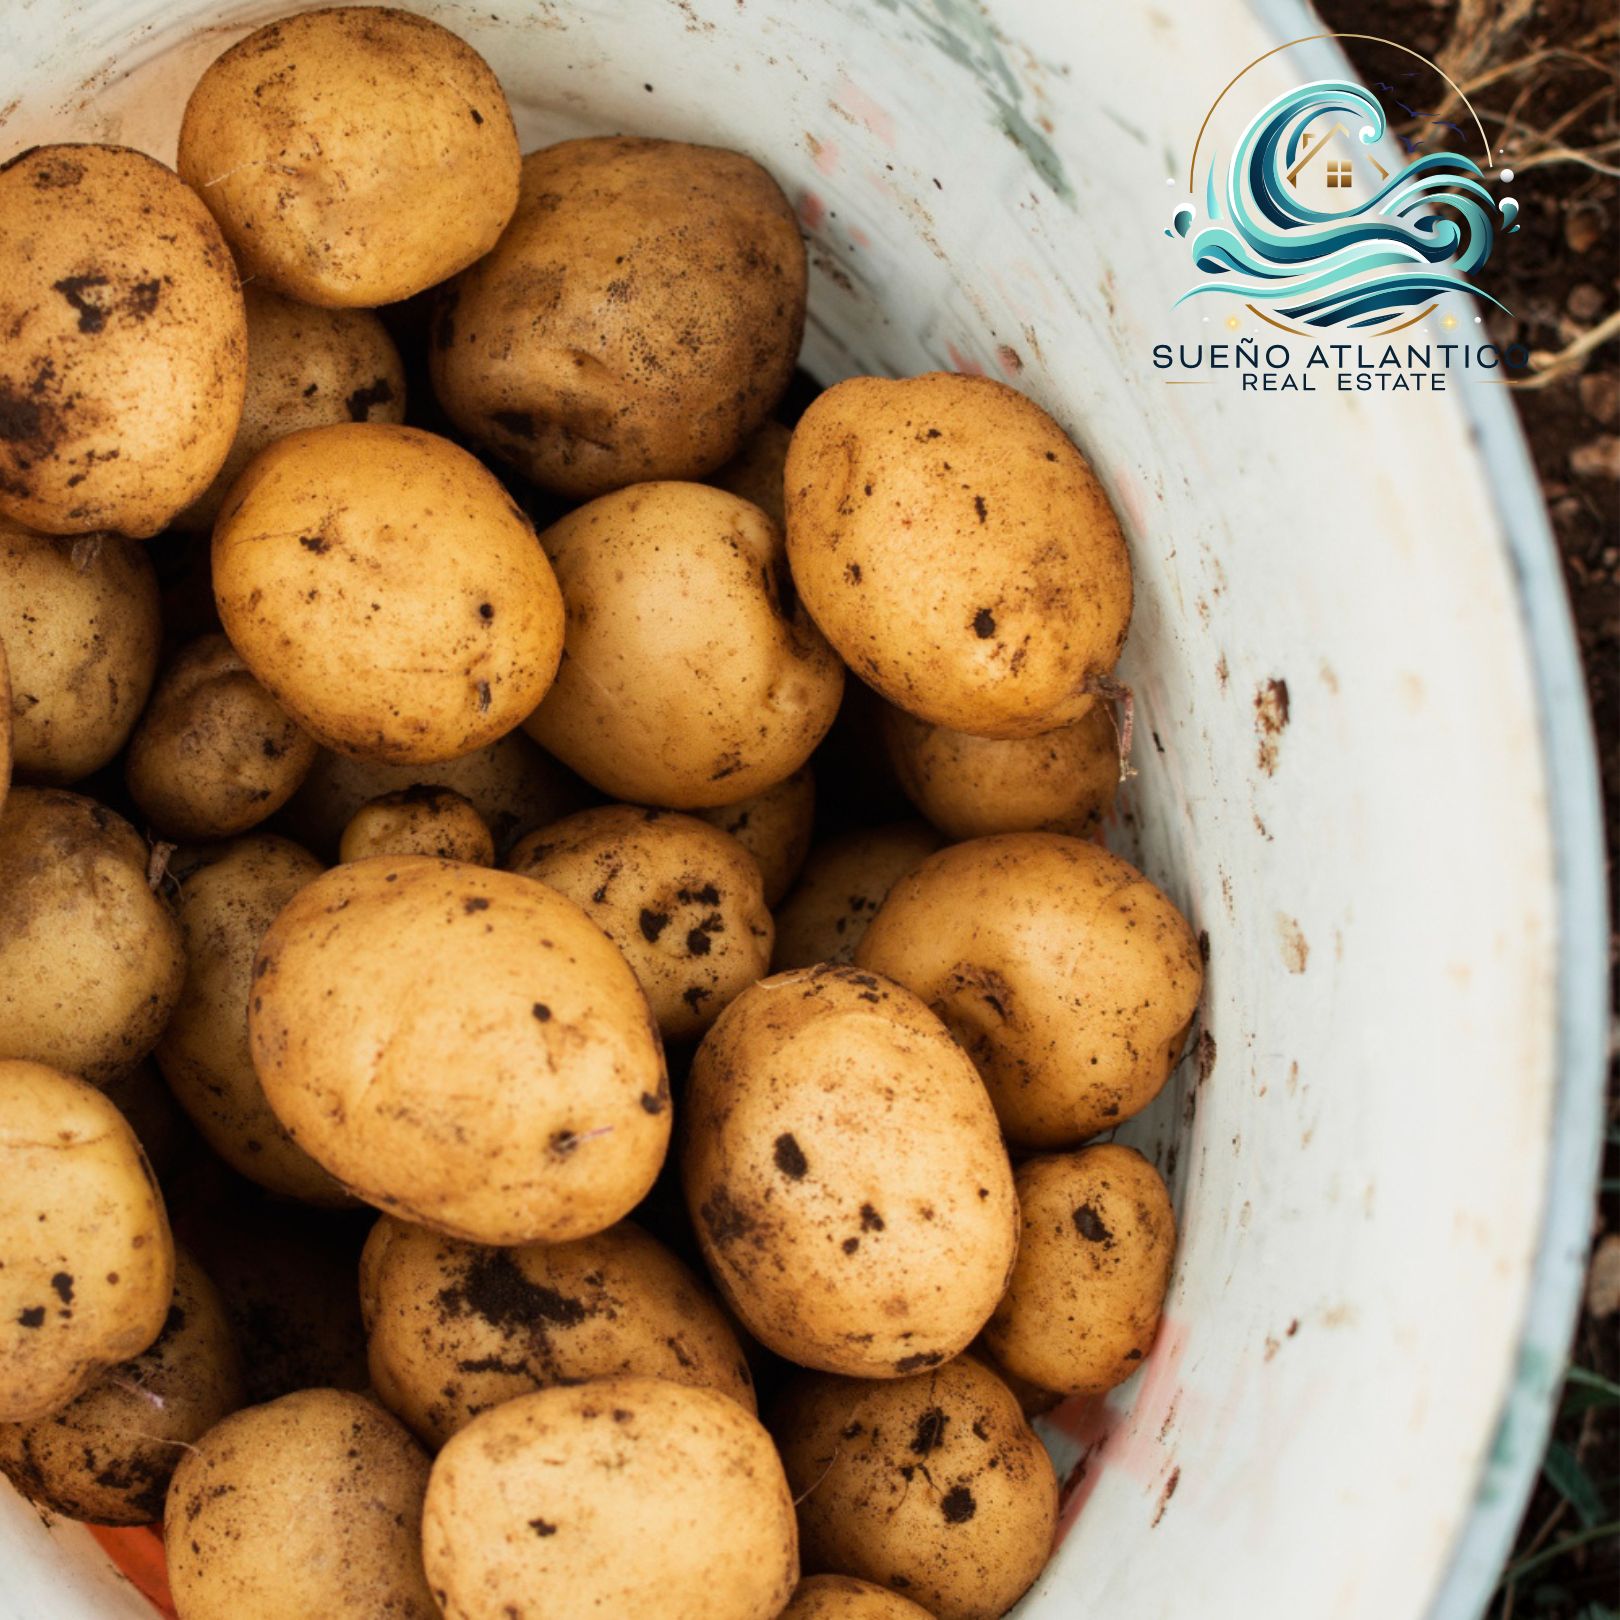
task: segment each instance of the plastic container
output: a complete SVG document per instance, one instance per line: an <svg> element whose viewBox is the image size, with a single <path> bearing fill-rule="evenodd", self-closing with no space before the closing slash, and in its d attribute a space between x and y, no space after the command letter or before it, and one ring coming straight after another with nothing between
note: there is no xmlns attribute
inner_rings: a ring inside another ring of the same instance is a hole
<svg viewBox="0 0 1620 1620"><path fill-rule="evenodd" d="M1504 389L1459 384L1443 396L1275 398L1161 383L1149 346L1189 330L1169 314L1186 262L1165 247L1170 177L1185 165L1199 111L1243 62L1321 27L1295 0L1100 6L1071 0L415 0L484 53L511 94L525 143L620 129L742 146L769 165L799 206L814 266L806 363L821 377L970 365L1006 376L1057 414L1097 464L1133 543L1139 601L1124 672L1138 693L1138 768L1119 838L1191 913L1211 952L1203 1037L1159 1103L1125 1132L1166 1168L1180 1213L1182 1244L1162 1337L1142 1374L1103 1403L1061 1411L1047 1432L1069 1482L1063 1545L1019 1616L1137 1620L1473 1620L1485 1601L1536 1470L1581 1279L1599 1134L1606 946L1596 768L1556 556ZM274 0L10 0L0 24L0 119L7 150L57 138L123 141L170 160L185 95L207 61L242 31L288 9ZM83 1528L41 1520L9 1491L0 1503L0 1614L30 1620L151 1615ZM1273 56L1251 74L1256 94L1345 71L1330 40Z"/></svg>

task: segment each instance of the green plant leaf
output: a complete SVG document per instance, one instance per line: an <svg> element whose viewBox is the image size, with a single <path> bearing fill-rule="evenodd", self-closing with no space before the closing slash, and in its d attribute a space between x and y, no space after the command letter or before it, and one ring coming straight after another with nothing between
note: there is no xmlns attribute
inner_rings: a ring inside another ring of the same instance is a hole
<svg viewBox="0 0 1620 1620"><path fill-rule="evenodd" d="M1560 1441L1554 1440L1549 1447L1543 1463L1544 1476L1574 1510L1583 1526L1589 1528L1601 1522L1606 1512L1601 1495L1572 1449Z"/></svg>

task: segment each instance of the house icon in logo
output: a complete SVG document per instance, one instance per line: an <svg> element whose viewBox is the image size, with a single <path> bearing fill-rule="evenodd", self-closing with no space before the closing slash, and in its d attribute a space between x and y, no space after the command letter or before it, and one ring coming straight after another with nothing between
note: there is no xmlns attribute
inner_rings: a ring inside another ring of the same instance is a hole
<svg viewBox="0 0 1620 1620"><path fill-rule="evenodd" d="M1309 131L1301 135L1302 154L1286 172L1286 181L1297 190L1302 176L1311 181L1322 183L1330 190L1348 191L1354 189L1355 165L1351 159L1358 159L1370 166L1381 180L1387 180L1390 172L1363 147L1353 141L1342 122L1335 122L1326 132L1318 135ZM1334 153L1319 164L1315 161L1329 150ZM1305 173L1314 167L1314 173Z"/></svg>

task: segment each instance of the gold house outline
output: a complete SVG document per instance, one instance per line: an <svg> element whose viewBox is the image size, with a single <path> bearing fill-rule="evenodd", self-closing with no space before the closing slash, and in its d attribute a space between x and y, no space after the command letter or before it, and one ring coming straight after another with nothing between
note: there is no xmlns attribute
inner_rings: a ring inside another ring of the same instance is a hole
<svg viewBox="0 0 1620 1620"><path fill-rule="evenodd" d="M1389 171L1368 151L1350 140L1349 133L1340 121L1319 138L1313 139L1309 131L1301 138L1309 144L1307 150L1286 173L1285 177L1289 183L1297 188L1299 174L1337 137L1342 137L1351 150L1352 154L1363 158L1376 170L1381 179L1388 179Z"/></svg>

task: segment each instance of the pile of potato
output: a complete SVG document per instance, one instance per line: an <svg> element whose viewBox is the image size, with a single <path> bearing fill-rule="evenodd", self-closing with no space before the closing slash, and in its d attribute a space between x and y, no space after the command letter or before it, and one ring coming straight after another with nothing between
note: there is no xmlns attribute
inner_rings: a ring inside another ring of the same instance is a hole
<svg viewBox="0 0 1620 1620"><path fill-rule="evenodd" d="M0 725L0 1468L38 1505L100 1525L161 1522L181 1620L562 1620L583 1615L684 1620L989 1620L1020 1598L1051 1553L1059 1486L1027 1414L1125 1380L1152 1348L1176 1240L1165 1184L1141 1155L1098 1138L1152 1102L1182 1052L1202 988L1200 953L1184 917L1147 878L1091 840L1120 779L1111 679L1132 608L1122 532L1084 457L1045 411L999 382L953 374L844 380L780 422L805 317L806 253L783 192L744 154L631 136L569 141L522 156L502 88L470 47L424 18L369 8L310 12L259 28L209 66L185 108L177 170L117 146L36 147L0 168Z"/></svg>

